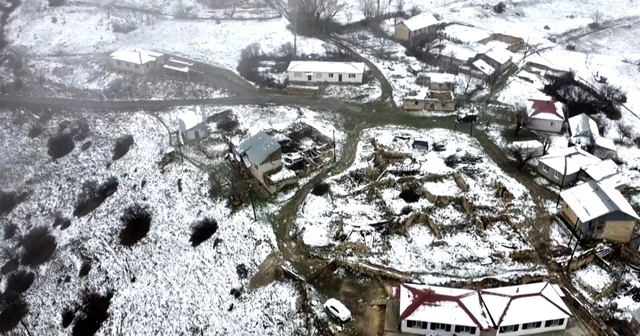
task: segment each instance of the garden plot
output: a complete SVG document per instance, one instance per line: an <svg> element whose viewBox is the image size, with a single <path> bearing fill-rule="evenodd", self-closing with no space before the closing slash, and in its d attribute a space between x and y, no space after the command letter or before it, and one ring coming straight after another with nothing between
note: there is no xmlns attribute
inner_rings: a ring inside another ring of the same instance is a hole
<svg viewBox="0 0 640 336"><path fill-rule="evenodd" d="M367 82L359 85L332 85L330 84L325 87L323 96L349 101L364 103L367 103L379 98L382 92L380 82L374 78Z"/></svg>
<svg viewBox="0 0 640 336"><path fill-rule="evenodd" d="M301 327L303 317L296 312L296 292L290 284L275 283L259 288L249 288L249 278L257 271L258 266L277 246L270 224L262 220L254 221L248 208L233 212L225 206L226 200L209 198L207 174L190 165L166 162L162 170L158 165L167 151L167 130L153 117L144 113L77 113L66 123L63 115L35 117L29 113L4 111L0 116L3 131L0 138L6 151L0 160L5 168L0 175L4 197L12 191L21 196L7 198L18 201L7 210L3 204L3 227L12 226L17 231L12 238L3 240L1 248L21 257L15 261L4 258L3 272L11 274L12 263L22 263L21 269L36 273L34 284L21 296L31 312L22 319L33 335L64 335L75 329L82 335L94 334L83 328L94 323L103 324L98 334L141 335L204 333L245 334L292 334ZM29 240L21 239L43 230L43 244L33 251ZM75 310L88 297L102 304L83 306L83 313ZM142 206L133 216L123 217L135 204ZM206 229L194 236L193 227ZM104 307L104 319L99 308Z"/></svg>
<svg viewBox="0 0 640 336"><path fill-rule="evenodd" d="M303 243L313 247L336 246L335 251L348 250L347 254L403 271L447 277L479 277L491 275L509 276L519 272L536 272L542 270L535 263L531 247L508 222L516 225L534 214L534 205L525 187L504 174L491 160L485 157L475 141L463 135L442 129L433 129L426 132L410 129L391 128L387 129L368 129L362 134L353 165L344 172L329 178L315 188L300 208L296 225ZM413 138L419 138L437 147L439 151L415 149L411 146Z"/></svg>
<svg viewBox="0 0 640 336"><path fill-rule="evenodd" d="M597 296L604 292L607 288L613 284L613 281L609 274L602 268L594 264L589 264L583 268L574 272L572 282L576 285L589 292L591 294L585 296L589 297L595 294Z"/></svg>

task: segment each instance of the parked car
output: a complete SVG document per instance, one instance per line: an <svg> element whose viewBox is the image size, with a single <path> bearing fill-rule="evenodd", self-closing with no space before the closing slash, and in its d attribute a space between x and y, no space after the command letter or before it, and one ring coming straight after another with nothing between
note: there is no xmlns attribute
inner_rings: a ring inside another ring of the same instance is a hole
<svg viewBox="0 0 640 336"><path fill-rule="evenodd" d="M324 307L329 313L338 319L342 322L348 322L351 318L351 312L347 309L345 305L336 299L332 298L325 302Z"/></svg>

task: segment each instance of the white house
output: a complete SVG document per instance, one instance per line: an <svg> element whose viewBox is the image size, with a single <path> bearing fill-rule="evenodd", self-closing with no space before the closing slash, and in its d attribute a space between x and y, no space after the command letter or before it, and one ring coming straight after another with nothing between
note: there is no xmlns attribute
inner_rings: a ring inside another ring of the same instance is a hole
<svg viewBox="0 0 640 336"><path fill-rule="evenodd" d="M193 110L186 111L179 116L179 138L183 144L200 140L208 136L208 129L206 123L206 115L204 109L199 106L195 106Z"/></svg>
<svg viewBox="0 0 640 336"><path fill-rule="evenodd" d="M551 152L546 155L539 158L538 161L537 172L552 182L563 187L567 186L577 181L581 168L601 161L601 160L576 146Z"/></svg>
<svg viewBox="0 0 640 336"><path fill-rule="evenodd" d="M593 180L604 186L616 189L623 192L626 186L629 181L627 177L623 175L619 166L610 159L601 161L582 167L581 177L585 180Z"/></svg>
<svg viewBox="0 0 640 336"><path fill-rule="evenodd" d="M143 50L121 50L113 53L109 56L111 66L116 69L143 75L162 67L165 56L161 53Z"/></svg>
<svg viewBox="0 0 640 336"><path fill-rule="evenodd" d="M478 58L486 62L493 68L500 73L504 72L506 70L513 65L513 58L512 53L508 51L503 43L499 42L493 44L482 52L478 53Z"/></svg>
<svg viewBox="0 0 640 336"><path fill-rule="evenodd" d="M562 131L565 120L563 109L563 105L561 103L548 100L529 99L527 103L527 108L528 120L527 129L555 133L562 133Z"/></svg>
<svg viewBox="0 0 640 336"><path fill-rule="evenodd" d="M455 65L461 65L465 64L471 60L476 57L477 53L476 51L469 49L453 43L445 42L444 47L440 49L436 48L432 48L429 52L436 57L442 62L443 62Z"/></svg>
<svg viewBox="0 0 640 336"><path fill-rule="evenodd" d="M433 14L425 13L413 17L395 25L394 30L394 37L399 40L404 41L410 41L416 39L418 39L424 35L430 33L435 32L439 26L439 21L435 18Z"/></svg>
<svg viewBox="0 0 640 336"><path fill-rule="evenodd" d="M410 333L424 335L434 334L440 336L465 335L479 335L482 331L489 330L492 326L487 312L483 306L478 291L463 289L411 284L401 284L397 290L396 294L399 299L400 313L400 330L405 333Z"/></svg>
<svg viewBox="0 0 640 336"><path fill-rule="evenodd" d="M595 137L599 136L599 132L598 127L595 121L584 113L575 116L568 119L569 127L570 132L572 137L581 137L579 136L596 138Z"/></svg>
<svg viewBox="0 0 640 336"><path fill-rule="evenodd" d="M487 289L480 291L482 300L497 330L497 335L504 335L515 336L535 334L566 329L567 323L572 314L562 299L561 295L554 286L546 282Z"/></svg>
<svg viewBox="0 0 640 336"><path fill-rule="evenodd" d="M481 72L485 78L491 76L495 73L495 69L485 61L481 59L478 59L472 63L472 66L477 70Z"/></svg>
<svg viewBox="0 0 640 336"><path fill-rule="evenodd" d="M342 82L355 83L362 83L366 64L358 62L335 62L313 61L291 61L287 69L289 82L321 82L338 83Z"/></svg>

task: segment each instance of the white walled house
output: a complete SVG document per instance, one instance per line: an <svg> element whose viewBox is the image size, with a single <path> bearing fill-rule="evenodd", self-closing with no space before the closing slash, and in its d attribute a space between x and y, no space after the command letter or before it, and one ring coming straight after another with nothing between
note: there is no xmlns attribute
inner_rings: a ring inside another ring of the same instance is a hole
<svg viewBox="0 0 640 336"><path fill-rule="evenodd" d="M578 180L580 171L584 167L601 161L601 160L576 146L564 149L552 151L538 159L537 173L552 182L560 186L565 187L572 184Z"/></svg>
<svg viewBox="0 0 640 336"><path fill-rule="evenodd" d="M528 99L527 104L527 109L528 121L527 128L531 130L555 133L562 133L565 120L563 109L563 104L549 100Z"/></svg>
<svg viewBox="0 0 640 336"><path fill-rule="evenodd" d="M400 309L400 330L405 333L424 335L434 334L440 336L467 335L480 335L482 331L489 330L492 326L488 315L481 302L478 291L471 290L412 284L401 284L396 293L399 299Z"/></svg>
<svg viewBox="0 0 640 336"><path fill-rule="evenodd" d="M561 295L556 287L546 282L521 285L503 287L483 290L480 292L482 300L497 330L497 335L507 335L512 336L529 335L554 331L566 330L567 323L572 314L562 299Z"/></svg>
<svg viewBox="0 0 640 336"><path fill-rule="evenodd" d="M196 106L193 110L186 111L179 116L179 131L178 129L179 138L182 144L201 140L209 135L208 128L206 122L206 115L203 108Z"/></svg>
<svg viewBox="0 0 640 336"><path fill-rule="evenodd" d="M164 62L165 56L164 54L156 52L143 50L120 50L109 55L109 64L115 69L143 75L147 74L157 69L161 69Z"/></svg>
<svg viewBox="0 0 640 336"><path fill-rule="evenodd" d="M287 69L289 82L318 82L339 83L343 82L350 83L362 83L365 70L365 64L358 62L335 62L313 61L291 61Z"/></svg>

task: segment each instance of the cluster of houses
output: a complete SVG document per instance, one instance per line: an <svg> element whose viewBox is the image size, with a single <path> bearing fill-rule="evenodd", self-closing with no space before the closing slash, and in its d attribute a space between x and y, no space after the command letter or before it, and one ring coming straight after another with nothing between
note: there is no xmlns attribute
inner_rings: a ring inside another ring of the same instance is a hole
<svg viewBox="0 0 640 336"><path fill-rule="evenodd" d="M531 149L538 156L537 173L561 188L560 197L562 201L560 216L584 238L608 240L628 244L634 236L634 228L640 218L622 193L623 193L628 182L613 159L616 157L616 149L612 140L601 136L595 121L586 114L577 115L566 120L562 104L549 100L533 100L528 101L527 126L530 130L550 133L563 134L567 129L570 135L568 143L570 147L543 153L541 142L531 141L521 145Z"/></svg>
<svg viewBox="0 0 640 336"><path fill-rule="evenodd" d="M398 327L401 332L409 334L449 336L458 335L479 335L483 336L508 335L528 335L565 330L572 314L563 300L564 294L559 286L545 282L478 290L473 290L404 283L395 289L395 299L399 301L399 316Z"/></svg>

